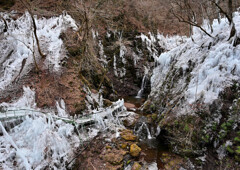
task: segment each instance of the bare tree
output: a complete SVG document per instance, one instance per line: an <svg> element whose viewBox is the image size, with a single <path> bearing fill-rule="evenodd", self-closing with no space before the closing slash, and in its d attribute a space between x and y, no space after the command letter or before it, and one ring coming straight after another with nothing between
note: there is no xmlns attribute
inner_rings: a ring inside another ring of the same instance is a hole
<svg viewBox="0 0 240 170"><path fill-rule="evenodd" d="M227 10L224 10L223 6L220 5L220 2L224 3L224 0L220 1L215 0L211 0L212 3L218 8L220 13L224 15L227 19L231 28L230 34L228 40L232 40L233 41L233 45L236 46L239 44L240 44L240 39L237 34L236 27L235 29L235 24L233 20L233 12L234 8L233 4L234 5L232 0L227 0Z"/></svg>
<svg viewBox="0 0 240 170"><path fill-rule="evenodd" d="M207 32L208 31L201 26L202 23L199 17L200 16L204 17L202 13L206 11L197 11L197 9L200 10L203 8L196 8L196 5L198 5L197 1L191 0L172 0L171 3L172 7L170 11L178 20L179 22L183 22L184 23L189 24L190 28L190 36L192 33L192 27L197 27L207 35L210 37L212 37L212 35L211 34Z"/></svg>
<svg viewBox="0 0 240 170"><path fill-rule="evenodd" d="M227 19L231 28L231 31L228 40L232 42L233 42L234 47L240 43L240 39L237 35L237 33L233 19L233 13L239 3L239 1L238 0L234 1L235 3L234 5L233 0L203 0L199 1L195 0L172 0L171 2L172 6L171 11L174 16L180 21L178 22L183 22L190 25L190 27L197 27L207 35L210 37L212 37L211 33L207 32L207 30L202 27L202 20L207 19L211 22L213 19L218 17L220 23L220 19L221 15L225 16ZM211 29L211 32L213 32L213 29L210 23L209 25Z"/></svg>

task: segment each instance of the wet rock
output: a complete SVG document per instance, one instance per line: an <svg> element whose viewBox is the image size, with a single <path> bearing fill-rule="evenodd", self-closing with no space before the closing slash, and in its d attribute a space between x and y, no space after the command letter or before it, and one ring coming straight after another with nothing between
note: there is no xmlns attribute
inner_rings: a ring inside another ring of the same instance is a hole
<svg viewBox="0 0 240 170"><path fill-rule="evenodd" d="M132 166L131 170L140 170L142 166L137 162L134 162L133 166Z"/></svg>
<svg viewBox="0 0 240 170"><path fill-rule="evenodd" d="M121 132L121 136L124 140L129 141L136 141L137 138L138 137L133 134L133 131L126 129L125 129Z"/></svg>
<svg viewBox="0 0 240 170"><path fill-rule="evenodd" d="M137 144L132 144L130 147L130 154L134 157L138 157L141 151L141 148L136 145Z"/></svg>
<svg viewBox="0 0 240 170"><path fill-rule="evenodd" d="M149 114L153 113L151 112L151 108L152 102L149 100L145 102L142 107L144 113Z"/></svg>

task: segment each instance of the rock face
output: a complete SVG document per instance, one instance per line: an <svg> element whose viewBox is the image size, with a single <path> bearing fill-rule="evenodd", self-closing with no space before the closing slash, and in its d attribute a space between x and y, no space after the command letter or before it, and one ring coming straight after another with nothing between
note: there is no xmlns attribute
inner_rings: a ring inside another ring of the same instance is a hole
<svg viewBox="0 0 240 170"><path fill-rule="evenodd" d="M141 148L136 145L137 144L132 144L130 147L130 154L134 157L138 157L141 151Z"/></svg>
<svg viewBox="0 0 240 170"><path fill-rule="evenodd" d="M151 41L150 39L154 37L153 35L145 36L145 40L139 32L131 31L126 33L123 31L117 31L109 31L106 36L97 40L99 45L99 58L102 63L103 67L108 69L107 75L112 81L114 89L121 96L136 96L139 90L141 89L143 77L145 76L144 87L142 94L145 95L149 94L151 85L150 84L150 79L151 73L147 71L154 67L154 57L160 54L163 50L159 46L158 41Z"/></svg>

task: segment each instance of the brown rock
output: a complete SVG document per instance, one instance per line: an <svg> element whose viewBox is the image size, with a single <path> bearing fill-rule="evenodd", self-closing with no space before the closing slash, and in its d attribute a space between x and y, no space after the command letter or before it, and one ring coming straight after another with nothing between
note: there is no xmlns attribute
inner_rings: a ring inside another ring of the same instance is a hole
<svg viewBox="0 0 240 170"><path fill-rule="evenodd" d="M113 153L109 153L105 155L104 158L106 161L114 165L118 165L121 164L122 160L123 160L123 156L122 155L118 155L117 153L117 155Z"/></svg>
<svg viewBox="0 0 240 170"><path fill-rule="evenodd" d="M125 102L124 105L127 109L128 110L136 109L136 106L134 104Z"/></svg>
<svg viewBox="0 0 240 170"><path fill-rule="evenodd" d="M104 99L103 102L104 106L107 107L111 106L112 104L112 102L110 100L106 99Z"/></svg>
<svg viewBox="0 0 240 170"><path fill-rule="evenodd" d="M141 148L136 145L137 144L132 144L130 147L130 154L134 157L138 157L141 151Z"/></svg>
<svg viewBox="0 0 240 170"><path fill-rule="evenodd" d="M106 161L113 165L120 165L122 162L123 158L126 153L126 151L120 150L113 150L115 151L110 151L112 152L108 153L105 155L104 156L105 161Z"/></svg>
<svg viewBox="0 0 240 170"><path fill-rule="evenodd" d="M131 170L140 170L142 166L137 162L134 162L133 166L132 166Z"/></svg>
<svg viewBox="0 0 240 170"><path fill-rule="evenodd" d="M124 140L129 141L135 141L137 138L138 137L132 134L134 133L130 130L125 129L125 131L124 129L121 133L121 136Z"/></svg>

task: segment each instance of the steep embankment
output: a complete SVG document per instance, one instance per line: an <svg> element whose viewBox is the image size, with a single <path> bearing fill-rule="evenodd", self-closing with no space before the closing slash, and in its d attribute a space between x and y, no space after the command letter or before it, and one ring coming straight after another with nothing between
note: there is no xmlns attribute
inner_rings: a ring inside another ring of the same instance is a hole
<svg viewBox="0 0 240 170"><path fill-rule="evenodd" d="M196 28L192 37L165 37L160 34L146 33L149 29L155 32L158 27L163 32L175 32L176 24L160 23L163 19L156 10L148 15L147 11L151 11L162 3L155 1L119 1L115 3L110 2L95 9L95 3L87 3L87 11L80 5L75 6L67 1L62 2L49 0L45 2L35 1L31 4L34 8L35 19L41 50L47 57L39 56L38 47L34 35L32 17L27 13L0 13L7 20L7 31L4 22L0 20L0 81L0 111L23 108L39 111L45 109L48 115L41 113L28 118L22 123L8 133L1 127L4 136L0 136L0 143L3 148L1 162L5 162L3 168L29 168L44 167L65 168L68 164L67 160L73 157L73 152L80 143L78 137L85 139L85 134L96 136L99 131L103 130L107 134L106 143L99 145L100 149L89 148L81 156L87 153L95 154L84 159L88 165L80 165L84 168L91 166L91 161L102 153L101 157L92 167L108 162L109 167L119 166L131 168L137 159L145 157L128 157L129 146L137 144L137 138L127 130L122 132L134 137L134 142L127 142L119 137L119 127L124 128L118 116L114 117L114 114L123 112L125 116L132 117L126 111L122 101L117 102L121 109L115 111L111 101L123 96L146 96L150 93L147 100L143 106L143 112L149 114L146 119L150 119L151 123L139 122L144 132L150 134L148 125L154 122L161 127L160 139L167 141L173 151L188 158L193 156L195 165L204 168L235 168L238 164L227 164L217 165L220 161L232 163L239 160L240 148L239 120L240 104L239 98L240 56L239 46L234 46L232 40L228 40L230 28L226 19L222 18L220 23L214 20L213 25L212 39ZM74 120L69 114L85 115L101 112L108 114L106 120L96 113L94 119L98 126L81 132L80 137L78 131L81 127L75 127ZM73 125L52 119L55 115L67 117ZM237 31L240 31L240 17L238 11L234 15L234 21ZM166 165L173 166L168 155L162 155L159 159L163 159ZM182 167L193 167L189 159L185 162L181 160ZM25 8L23 4L18 1L13 8L21 10ZM61 14L62 10L67 8L75 20L65 13ZM119 152L117 160L112 161L111 156ZM97 143L102 140L102 136L98 136L94 142ZM206 23L204 27L207 31L211 32ZM113 108L103 109L111 104ZM82 16L85 11L88 16ZM27 134L22 137L18 134ZM43 137L38 138L36 133ZM164 14L168 15L166 8ZM57 159L55 163L51 158ZM83 161L80 156L79 162ZM39 18L44 16L48 18Z"/></svg>
<svg viewBox="0 0 240 170"><path fill-rule="evenodd" d="M151 79L151 91L148 100L145 104L143 109L158 114L158 124L164 132L173 150L179 154L198 157L202 161L211 166L220 166L212 163L214 159L212 155L218 155L217 161L221 160L224 161L229 158L234 158L239 162L239 123L240 121L239 116L240 110L239 99L240 95L239 91L240 69L240 45L234 46L233 38L229 40L230 31L231 29L226 18L222 18L220 23L216 20L213 21L213 27L212 38L203 33L199 29L195 29L191 38L184 38L184 42L177 47L160 55L156 61L158 65L153 71L153 75ZM234 15L234 21L238 33L240 30L240 15L237 11ZM203 26L208 32L212 32L205 22Z"/></svg>
<svg viewBox="0 0 240 170"><path fill-rule="evenodd" d="M126 40L123 40L120 33L109 33L113 40L106 48L113 49L108 56L109 60L106 64L100 49L99 58L103 65L102 67L98 67L100 64L93 65L95 59L88 61L88 66L81 63L83 57L81 45L73 46L68 41L71 35L77 37L76 30L77 26L74 20L68 15L64 13L58 17L44 18L34 18L37 28L37 33L41 50L45 57L40 56L32 25L33 21L29 13L20 16L13 11L11 14L7 13L1 13L7 21L7 30L5 30L5 24L1 19L1 56L0 61L2 65L0 75L1 101L0 106L1 116L0 133L1 157L0 161L1 165L4 169L12 169L23 168L27 169L44 168L58 168L63 169L69 166L70 158L74 157L73 153L79 145L95 136L102 130L109 135L110 140L115 136L119 136L118 128L124 128L121 123L121 119L113 116L123 111L122 118L130 115L125 113L125 109L123 101L117 102L115 106L111 101L103 100L102 95L95 91L91 92L89 88L96 88L101 87L100 92L104 89L105 85L102 81L104 76L101 70L105 63L111 74L118 78L125 78L124 70L129 73L128 68L120 64L126 64L127 57L131 58L131 55L126 56L127 47L131 53L133 51L129 46L136 41L141 45L146 47L145 52L146 56L141 55L139 58L144 61L149 59L153 63L153 56L159 55L157 51L151 52L156 47L152 47L146 42L151 41L144 35L136 37L133 35L134 41L127 46ZM86 131L78 126L75 121L83 119L76 116L74 118L69 115L70 113L83 114L97 113L90 116L92 120L89 124L96 121L96 126L89 126ZM97 39L93 30L92 38L96 44L96 49L101 48L100 39ZM136 67L138 62L138 57L130 59L129 68L134 61ZM144 72L139 68L139 81L141 81ZM104 110L103 106L112 106ZM138 89L131 94L137 94ZM99 68L100 72L93 72ZM140 37L144 37L143 43ZM93 66L97 66L92 71ZM124 82L119 82L124 86ZM103 83L103 87L98 85ZM136 70L132 73L136 74Z"/></svg>

